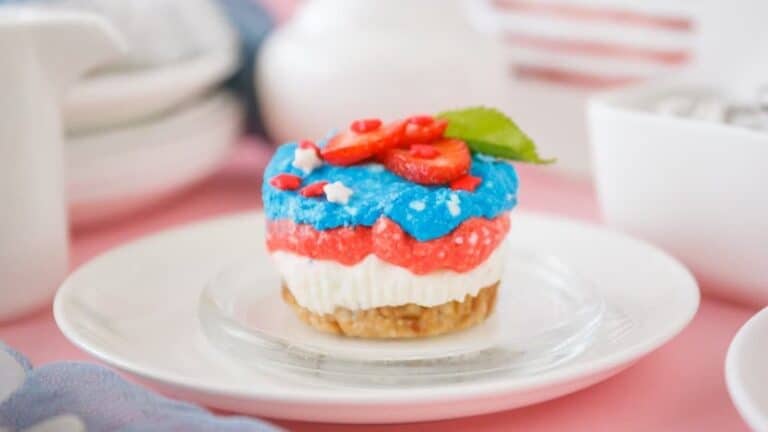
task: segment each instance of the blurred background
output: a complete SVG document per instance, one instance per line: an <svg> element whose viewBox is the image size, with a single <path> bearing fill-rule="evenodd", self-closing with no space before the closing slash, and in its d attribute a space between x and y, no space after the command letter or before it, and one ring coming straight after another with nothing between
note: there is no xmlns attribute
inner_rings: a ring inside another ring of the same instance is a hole
<svg viewBox="0 0 768 432"><path fill-rule="evenodd" d="M764 153L768 106L768 38L763 18L768 15L768 3L755 0L731 0L725 14L721 0L668 1L664 0L356 0L0 0L0 85L9 90L0 105L1 198L9 210L0 221L6 247L20 248L12 233L52 227L54 218L80 230L99 229L142 214L172 198L194 200L194 194L183 194L217 174L247 170L249 205L258 206L259 174L275 145L292 139L318 138L358 117L392 118L415 112L433 113L448 108L479 104L498 107L516 120L537 142L543 155L559 158L553 167L523 169L523 177L542 175L536 182L551 185L554 177L597 191L602 220L657 243L712 279L737 282L751 293L768 284L768 270L756 276L752 269L766 262L766 200L741 199L729 192L738 187L746 197L765 183ZM84 13L97 17L120 48L96 62L98 36L78 38L76 22L54 24L18 15L21 8L50 14ZM712 246L747 255L746 263L722 263L722 254L702 254ZM731 183L711 183L713 163ZM726 221L727 235L712 236L711 224ZM52 210L57 200L66 202L68 217ZM723 151L723 143L745 145L741 151ZM87 71L68 81L78 62ZM42 34L55 32L54 43L45 44ZM738 164L733 174L723 171Z"/></svg>
<svg viewBox="0 0 768 432"><path fill-rule="evenodd" d="M768 0L251 0L0 0L0 340L0 361L7 343L38 364L85 357L56 329L50 303L67 274L100 253L153 232L225 214L259 209L262 172L276 146L289 140L318 139L360 117L396 118L474 105L493 106L507 113L535 140L543 157L556 157L558 163L545 167L515 164L521 180L520 208L611 226L660 247L692 269L704 294L750 306L743 308L705 298L691 329L676 345L637 368L629 412L658 424L673 413L687 419L717 428L715 419L736 416L726 401L722 365L727 340L755 308L768 306L768 51ZM601 401L594 393L564 402L578 418L614 399L620 417L628 383L625 375ZM512 415L542 426L541 419L560 418L540 406ZM654 284L659 279L638 262L632 270ZM644 394L660 405L638 404ZM709 416L690 416L692 405ZM488 416L484 424L504 424Z"/></svg>
<svg viewBox="0 0 768 432"><path fill-rule="evenodd" d="M62 101L70 207L75 225L102 221L130 212L198 181L218 168L244 133L273 144L306 137L323 137L329 130L360 116L396 117L405 112L433 112L452 107L479 104L495 106L510 114L540 145L543 153L560 159L553 171L586 179L591 172L585 116L586 100L594 93L681 74L702 81L730 69L736 82L746 74L738 67L754 61L749 49L760 21L749 31L749 18L735 12L741 2L745 11L757 3L745 0L729 5L733 21L719 14L719 2L711 0L672 2L660 0L421 0L417 1L261 0L0 0L0 5L30 5L53 10L83 11L104 17L124 39L128 49L121 57L93 69L73 86ZM662 110L684 109L685 101L672 100ZM740 44L737 52L723 48Z"/></svg>

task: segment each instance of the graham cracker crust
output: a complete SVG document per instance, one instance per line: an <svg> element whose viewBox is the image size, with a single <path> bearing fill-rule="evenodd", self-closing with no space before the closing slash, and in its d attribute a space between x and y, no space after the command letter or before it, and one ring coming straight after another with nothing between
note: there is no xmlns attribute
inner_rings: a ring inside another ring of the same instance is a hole
<svg viewBox="0 0 768 432"><path fill-rule="evenodd" d="M476 296L467 295L463 301L453 301L431 307L426 307L410 304L399 306L390 306L354 311L340 307L330 314L321 314L313 312L299 305L289 289L283 284L282 297L294 310L301 320L318 330L329 333L352 337L385 339L400 338L414 338L434 336L459 331L481 323L491 315L495 306L499 281L480 290Z"/></svg>

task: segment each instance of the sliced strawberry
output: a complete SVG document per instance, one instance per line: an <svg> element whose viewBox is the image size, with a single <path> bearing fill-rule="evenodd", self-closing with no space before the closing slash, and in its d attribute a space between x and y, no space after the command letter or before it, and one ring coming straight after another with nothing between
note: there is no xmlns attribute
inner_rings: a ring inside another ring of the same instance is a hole
<svg viewBox="0 0 768 432"><path fill-rule="evenodd" d="M295 175L283 173L275 176L270 179L269 183L274 187L281 190L293 190L297 189L301 186L302 180L301 178Z"/></svg>
<svg viewBox="0 0 768 432"><path fill-rule="evenodd" d="M431 159L422 158L412 155L410 149L392 148L382 153L379 158L389 170L413 182L427 185L446 184L467 174L471 164L471 156L468 148L463 141L452 139L444 139L433 142L431 146L439 152L437 156Z"/></svg>
<svg viewBox="0 0 768 432"><path fill-rule="evenodd" d="M323 187L329 183L326 181L317 181L306 186L301 189L299 193L305 197L316 197L324 195Z"/></svg>
<svg viewBox="0 0 768 432"><path fill-rule="evenodd" d="M369 158L378 153L398 145L402 142L406 124L406 121L398 121L365 133L359 133L349 130L340 133L333 137L321 151L322 157L330 164L346 166L360 162Z"/></svg>
<svg viewBox="0 0 768 432"><path fill-rule="evenodd" d="M448 124L447 120L441 119L435 119L429 116L414 116L407 120L407 125L405 129L405 137L403 141L404 146L416 144L425 144L438 139L442 138Z"/></svg>
<svg viewBox="0 0 768 432"><path fill-rule="evenodd" d="M450 188L454 190L462 190L470 192L474 192L478 186L482 183L482 178L474 176L468 174L455 180L450 183Z"/></svg>

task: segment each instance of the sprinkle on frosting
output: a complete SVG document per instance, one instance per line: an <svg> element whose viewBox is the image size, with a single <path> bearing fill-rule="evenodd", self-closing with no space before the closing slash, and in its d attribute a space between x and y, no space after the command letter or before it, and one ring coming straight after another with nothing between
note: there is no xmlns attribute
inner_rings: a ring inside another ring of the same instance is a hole
<svg viewBox="0 0 768 432"><path fill-rule="evenodd" d="M324 189L323 191L324 186L329 182L320 180L322 181L317 181L304 187L300 190L300 194L305 197L319 197L324 195Z"/></svg>
<svg viewBox="0 0 768 432"><path fill-rule="evenodd" d="M337 203L346 205L353 194L353 190L347 187L340 181L327 184L323 187L326 197L329 202ZM354 216L357 212L355 208L351 210L347 209L347 212Z"/></svg>
<svg viewBox="0 0 768 432"><path fill-rule="evenodd" d="M292 166L302 171L305 175L309 174L317 168L321 166L323 162L317 154L316 150L310 147L303 148L297 146L294 152L294 159L292 163Z"/></svg>
<svg viewBox="0 0 768 432"><path fill-rule="evenodd" d="M270 179L269 184L273 187L277 189L284 190L293 190L297 189L301 186L302 182L301 178L297 176L292 174L283 173L274 176Z"/></svg>
<svg viewBox="0 0 768 432"><path fill-rule="evenodd" d="M457 179L450 183L450 188L454 190L462 190L470 192L474 192L477 188L482 182L481 178L470 175L466 175ZM491 187L493 182L489 182Z"/></svg>
<svg viewBox="0 0 768 432"><path fill-rule="evenodd" d="M459 197L455 194L451 194L448 201L447 200L446 204L451 215L451 216L456 217L460 215L461 213Z"/></svg>

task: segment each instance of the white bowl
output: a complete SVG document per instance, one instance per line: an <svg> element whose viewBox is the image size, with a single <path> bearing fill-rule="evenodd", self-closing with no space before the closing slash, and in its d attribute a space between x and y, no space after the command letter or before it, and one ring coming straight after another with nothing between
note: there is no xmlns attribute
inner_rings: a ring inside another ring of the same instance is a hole
<svg viewBox="0 0 768 432"><path fill-rule="evenodd" d="M765 308L750 319L739 331L731 343L726 357L725 372L727 388L733 402L742 417L754 431L768 431L768 367L768 346L765 342L768 338L768 308Z"/></svg>
<svg viewBox="0 0 768 432"><path fill-rule="evenodd" d="M72 223L78 227L111 220L157 202L210 175L222 165L240 138L243 112L240 102L225 90L194 101L152 121L85 135L66 137L68 182L67 187Z"/></svg>
<svg viewBox="0 0 768 432"><path fill-rule="evenodd" d="M216 1L208 0L101 1L89 0L61 0L47 3L52 8L85 12L103 17L113 25L124 39L126 49L122 57L82 78L67 93L62 106L63 121L68 133L100 132L117 127L123 127L146 121L150 121L200 97L216 87L233 74L239 63L240 49L237 35Z"/></svg>
<svg viewBox="0 0 768 432"><path fill-rule="evenodd" d="M757 305L768 305L768 198L765 193L768 182L768 134L729 125L656 114L647 109L656 98L682 90L711 93L714 88L669 82L646 85L598 95L591 100L588 113L597 191L605 222L659 245L689 265L699 279L704 290L720 296Z"/></svg>
<svg viewBox="0 0 768 432"><path fill-rule="evenodd" d="M238 56L235 46L215 52L205 53L190 59L160 66L92 76L77 83L75 87L68 92L63 107L63 115L66 128L69 133L84 133L105 130L151 120L199 97L217 85L232 73L237 66Z"/></svg>

